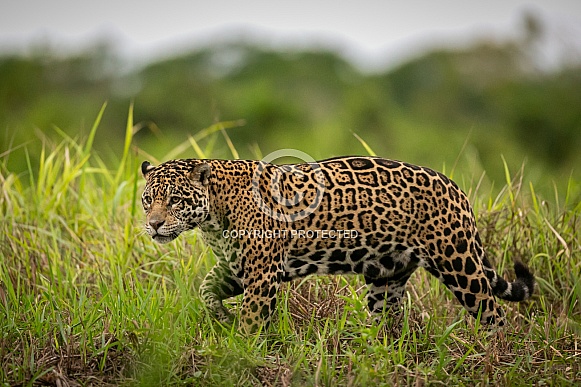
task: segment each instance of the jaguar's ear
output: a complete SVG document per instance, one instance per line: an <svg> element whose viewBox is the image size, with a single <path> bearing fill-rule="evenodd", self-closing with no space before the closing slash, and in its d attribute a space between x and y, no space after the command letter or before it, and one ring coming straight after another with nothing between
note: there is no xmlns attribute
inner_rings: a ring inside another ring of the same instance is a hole
<svg viewBox="0 0 581 387"><path fill-rule="evenodd" d="M152 165L147 161L144 161L141 165L141 171L144 178L147 178L147 175L156 167Z"/></svg>
<svg viewBox="0 0 581 387"><path fill-rule="evenodd" d="M193 169L190 174L190 178L196 183L200 183L204 186L208 186L211 170L210 165L206 163L197 164Z"/></svg>

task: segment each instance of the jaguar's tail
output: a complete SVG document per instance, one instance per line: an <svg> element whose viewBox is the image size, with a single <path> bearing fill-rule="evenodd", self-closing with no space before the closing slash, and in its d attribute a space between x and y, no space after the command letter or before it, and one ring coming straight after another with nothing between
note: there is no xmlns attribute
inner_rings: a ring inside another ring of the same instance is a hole
<svg viewBox="0 0 581 387"><path fill-rule="evenodd" d="M519 261L515 261L514 266L515 273L517 278L512 282L507 281L496 273L486 257L484 257L483 261L485 273L491 284L494 295L502 299L509 301L523 301L531 297L533 293L535 285L535 280L534 276L528 267L523 263Z"/></svg>

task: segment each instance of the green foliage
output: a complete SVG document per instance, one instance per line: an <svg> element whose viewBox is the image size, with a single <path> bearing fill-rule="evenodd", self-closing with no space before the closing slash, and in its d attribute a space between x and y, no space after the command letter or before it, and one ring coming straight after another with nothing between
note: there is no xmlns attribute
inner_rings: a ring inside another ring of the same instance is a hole
<svg viewBox="0 0 581 387"><path fill-rule="evenodd" d="M496 266L510 277L513 257L527 261L537 276L539 287L531 303L505 305L510 324L500 332L487 332L465 314L445 288L423 271L413 275L401 317L386 316L374 324L365 309L364 284L358 277L312 277L285 286L281 293L277 317L269 330L253 337L242 337L235 327L223 327L209 319L196 291L215 259L193 231L168 245L157 245L141 231L143 218L137 198L144 183L138 173L142 150L136 147L131 109L126 122L124 144L114 168L109 168L90 144L100 135L97 125L108 115L103 106L85 141L76 140L59 131L60 141L43 141L43 147L25 175L8 169L10 154L0 157L0 385L252 385L417 385L443 383L457 385L563 385L580 383L581 299L580 181L570 178L566 189L551 200L542 200L531 185L523 184L522 173L514 174L506 162L506 184L496 197L482 191L478 183L464 185L474 203L487 252ZM212 156L224 141L210 140L224 128L237 126L236 122L213 126L194 135L172 154L187 151ZM233 299L229 306L237 313L241 300ZM360 140L369 151L376 145ZM195 145L195 151L184 148Z"/></svg>
<svg viewBox="0 0 581 387"><path fill-rule="evenodd" d="M551 194L554 183L560 184L572 172L579 177L581 129L581 68L572 66L552 73L534 70L528 41L511 41L503 43L485 42L464 49L435 51L391 69L371 74L362 72L332 51L279 51L241 43L215 45L136 68L127 67L104 46L70 57L59 57L41 50L27 57L0 57L0 127L6 129L0 137L0 154L9 153L8 164L14 172L28 170L23 144L27 144L31 166L38 166L43 136L52 141L59 141L54 125L74 139L86 137L97 107L107 100L107 108L93 146L101 154L106 165L115 167L124 145L116 139L123 138L127 106L134 102L135 142L147 154L165 154L182 143L192 134L217 122L243 119L246 125L229 133L242 158L252 158L282 148L298 148L318 159L340 155L366 153L351 134L356 133L370 143L378 154L436 168L452 167L459 173L477 181L486 170L482 185L499 188L503 179L500 154L514 170L526 160L526 177L534 182L542 194ZM222 145L212 150L215 157L226 158L231 156L229 149ZM215 139L209 136L199 146L210 146Z"/></svg>

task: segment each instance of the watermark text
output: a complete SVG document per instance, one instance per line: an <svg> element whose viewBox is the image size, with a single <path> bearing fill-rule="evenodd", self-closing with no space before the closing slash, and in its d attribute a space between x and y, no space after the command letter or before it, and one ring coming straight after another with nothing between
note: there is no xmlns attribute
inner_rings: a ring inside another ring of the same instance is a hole
<svg viewBox="0 0 581 387"><path fill-rule="evenodd" d="M241 239L245 238L258 239L285 239L289 238L318 239L351 239L356 238L360 235L357 230L293 230L295 229L287 230L261 230L257 229L251 230L235 230L223 230L222 234L223 238L230 239Z"/></svg>

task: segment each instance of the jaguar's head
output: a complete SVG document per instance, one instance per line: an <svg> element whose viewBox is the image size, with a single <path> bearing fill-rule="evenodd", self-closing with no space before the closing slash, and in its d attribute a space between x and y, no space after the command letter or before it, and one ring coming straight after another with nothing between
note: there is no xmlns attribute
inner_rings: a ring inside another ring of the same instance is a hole
<svg viewBox="0 0 581 387"><path fill-rule="evenodd" d="M142 203L146 216L145 230L154 240L160 243L167 243L178 237L182 232L193 229L201 224L207 218L209 211L209 199L208 188L211 170L210 165L202 161L198 162L191 160L172 160L155 167L145 160L140 167L146 183L142 196Z"/></svg>

